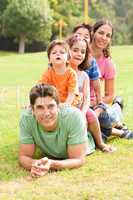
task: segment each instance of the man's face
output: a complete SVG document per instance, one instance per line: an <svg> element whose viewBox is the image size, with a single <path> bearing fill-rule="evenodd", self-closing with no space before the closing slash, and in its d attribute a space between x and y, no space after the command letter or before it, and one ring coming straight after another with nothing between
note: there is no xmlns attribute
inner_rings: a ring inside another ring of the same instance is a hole
<svg viewBox="0 0 133 200"><path fill-rule="evenodd" d="M46 97L38 97L35 102L35 104L33 108L33 113L35 117L39 124L41 124L46 130L51 131L55 129L56 128L58 112L58 107L56 101L52 98L48 96Z"/></svg>

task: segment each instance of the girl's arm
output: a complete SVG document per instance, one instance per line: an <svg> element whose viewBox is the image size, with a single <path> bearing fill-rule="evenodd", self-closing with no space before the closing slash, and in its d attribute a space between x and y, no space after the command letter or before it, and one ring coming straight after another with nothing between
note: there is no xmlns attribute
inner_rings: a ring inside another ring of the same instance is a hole
<svg viewBox="0 0 133 200"><path fill-rule="evenodd" d="M69 92L67 98L65 102L66 103L71 105L73 103L75 96L75 94L71 92Z"/></svg>
<svg viewBox="0 0 133 200"><path fill-rule="evenodd" d="M78 94L78 83L77 76L76 72L72 69L70 68L68 72L69 72L69 78L67 83L68 91L68 95L65 102L66 103L73 105L71 104L73 103L75 98L75 94Z"/></svg>
<svg viewBox="0 0 133 200"><path fill-rule="evenodd" d="M83 94L83 102L81 107L81 111L86 114L87 111L90 105L90 81L87 75L86 74L86 78L85 78L82 90Z"/></svg>

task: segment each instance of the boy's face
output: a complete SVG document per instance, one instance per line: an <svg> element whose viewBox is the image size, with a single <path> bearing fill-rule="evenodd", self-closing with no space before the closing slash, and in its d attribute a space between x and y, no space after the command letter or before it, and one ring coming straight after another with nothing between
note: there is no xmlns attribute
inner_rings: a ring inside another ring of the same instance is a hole
<svg viewBox="0 0 133 200"><path fill-rule="evenodd" d="M39 124L41 124L46 130L51 131L55 129L56 128L58 112L58 106L55 100L52 98L48 96L44 97L39 97L37 98L33 107L33 113L35 117Z"/></svg>
<svg viewBox="0 0 133 200"><path fill-rule="evenodd" d="M85 28L80 28L75 32L75 36L76 35L86 40L89 46L90 40L90 35L89 31Z"/></svg>
<svg viewBox="0 0 133 200"><path fill-rule="evenodd" d="M55 45L57 46L54 46L50 53L50 55L49 60L52 65L53 66L64 65L65 64L66 65L68 58L68 53L64 47L60 45Z"/></svg>

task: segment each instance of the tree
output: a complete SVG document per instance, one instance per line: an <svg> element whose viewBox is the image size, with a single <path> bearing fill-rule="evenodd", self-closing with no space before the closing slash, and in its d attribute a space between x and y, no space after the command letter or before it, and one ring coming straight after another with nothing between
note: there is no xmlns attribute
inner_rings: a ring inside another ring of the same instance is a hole
<svg viewBox="0 0 133 200"><path fill-rule="evenodd" d="M95 21L96 21L101 18L106 18L112 21L113 26L115 30L114 33L114 43L117 44L130 44L132 41L131 37L132 33L132 13L131 15L133 8L133 1L129 0L123 1L125 0L90 0L90 14Z"/></svg>
<svg viewBox="0 0 133 200"><path fill-rule="evenodd" d="M45 41L46 44L51 35L51 25L52 19L50 15L50 11L49 6L47 0L11 0L10 4L7 7L4 13L3 18L4 30L5 34L9 36L13 36L17 38L19 42L19 53L24 53L25 47L25 43L28 42L35 40L38 41Z"/></svg>
<svg viewBox="0 0 133 200"><path fill-rule="evenodd" d="M67 1L57 0L49 0L51 11L52 9L53 16L52 14L54 22L52 28L52 39L58 36L59 34L59 27L54 25L56 24L62 19L66 25L63 29L63 36L65 36L69 33L70 33L72 29L75 25L76 24L82 22L82 7L83 5L79 2L81 1L71 0Z"/></svg>
<svg viewBox="0 0 133 200"><path fill-rule="evenodd" d="M3 26L2 22L3 14L6 8L9 3L9 0L0 0L0 32L2 32L2 26L3 28L2 24Z"/></svg>

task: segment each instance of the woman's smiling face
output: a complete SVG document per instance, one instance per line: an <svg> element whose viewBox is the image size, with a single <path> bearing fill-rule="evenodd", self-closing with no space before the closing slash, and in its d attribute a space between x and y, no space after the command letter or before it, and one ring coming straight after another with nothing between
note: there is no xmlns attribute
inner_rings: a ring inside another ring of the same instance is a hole
<svg viewBox="0 0 133 200"><path fill-rule="evenodd" d="M104 49L110 44L112 37L112 27L107 24L106 24L104 25L103 25L98 28L94 34L93 32L93 37L92 41L95 45L96 47L103 50Z"/></svg>

